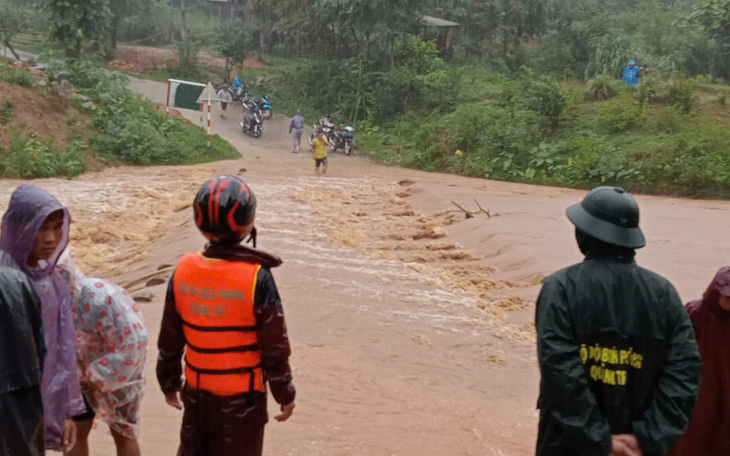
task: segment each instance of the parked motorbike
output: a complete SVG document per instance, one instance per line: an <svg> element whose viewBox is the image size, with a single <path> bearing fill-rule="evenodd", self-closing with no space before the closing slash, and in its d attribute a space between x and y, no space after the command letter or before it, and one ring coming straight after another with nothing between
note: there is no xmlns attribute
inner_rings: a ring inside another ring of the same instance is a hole
<svg viewBox="0 0 730 456"><path fill-rule="evenodd" d="M355 129L350 126L346 126L343 133L344 141L344 154L350 156L355 146L354 135Z"/></svg>
<svg viewBox="0 0 730 456"><path fill-rule="evenodd" d="M354 135L355 129L350 126L346 126L343 131L338 130L336 125L333 130L332 139L330 139L330 144L333 152L341 148L347 156L351 155L355 144L354 139Z"/></svg>
<svg viewBox="0 0 730 456"><path fill-rule="evenodd" d="M334 131L335 125L333 122L331 115L320 116L320 117L317 125L313 125L313 131L311 136L309 140L310 146L314 138L318 136L320 132L324 132L328 140L332 141L332 132Z"/></svg>
<svg viewBox="0 0 730 456"><path fill-rule="evenodd" d="M257 105L251 99L244 99L243 103L244 109L244 115L243 120L240 124L243 134L248 134L255 138L259 138L263 132L263 121L261 113Z"/></svg>
<svg viewBox="0 0 730 456"><path fill-rule="evenodd" d="M355 129L350 126L346 126L341 132L332 120L331 115L320 116L318 125L313 125L313 132L309 141L311 145L315 137L319 135L320 132L324 132L329 141L331 150L333 152L339 149L342 149L346 155L351 155L355 145L354 136Z"/></svg>

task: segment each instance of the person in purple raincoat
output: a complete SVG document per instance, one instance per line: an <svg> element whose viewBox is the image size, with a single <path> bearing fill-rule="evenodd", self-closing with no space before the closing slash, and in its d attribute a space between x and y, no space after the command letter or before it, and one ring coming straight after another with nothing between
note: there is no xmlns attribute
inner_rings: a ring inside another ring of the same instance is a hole
<svg viewBox="0 0 730 456"><path fill-rule="evenodd" d="M45 422L45 449L69 451L73 448L76 438L76 428L71 417L85 412L76 365L75 334L69 289L55 268L57 261L69 242L70 215L57 199L42 189L32 185L20 185L13 193L7 210L2 219L2 232L0 236L0 264L22 271L30 280L40 297L45 345L47 350L43 366L41 385Z"/></svg>

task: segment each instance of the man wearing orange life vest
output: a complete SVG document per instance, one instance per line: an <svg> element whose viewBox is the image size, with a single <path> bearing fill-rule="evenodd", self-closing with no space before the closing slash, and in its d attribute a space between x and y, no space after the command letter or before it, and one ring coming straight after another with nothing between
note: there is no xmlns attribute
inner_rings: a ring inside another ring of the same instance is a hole
<svg viewBox="0 0 730 456"><path fill-rule="evenodd" d="M281 405L281 414L275 417L277 421L285 421L293 414L295 394L289 362L290 349L281 301L270 270L282 264L279 258L240 244L247 237L255 243L256 233L254 226L256 198L247 185L235 177L221 176L210 180L199 190L194 202L195 223L209 241L204 251L183 255L169 284L158 346L157 377L168 404L179 409L184 409L179 456L258 456L262 455L264 426L268 420L266 405L267 383L275 400ZM181 360L185 352L185 383L183 387Z"/></svg>

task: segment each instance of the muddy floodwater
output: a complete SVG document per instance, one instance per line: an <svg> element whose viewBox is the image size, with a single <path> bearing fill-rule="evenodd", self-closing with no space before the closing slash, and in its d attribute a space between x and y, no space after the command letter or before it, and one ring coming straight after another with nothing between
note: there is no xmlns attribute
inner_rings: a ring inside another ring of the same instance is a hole
<svg viewBox="0 0 730 456"><path fill-rule="evenodd" d="M581 260L564 208L580 200L585 192L505 183L377 166L359 157L331 156L328 177L317 177L308 154L292 154L287 119L279 115L264 124L263 138L256 140L241 135L236 112L229 109L227 120L214 117L213 131L230 140L242 154L241 160L185 167L111 168L72 180L48 179L34 181L68 205L73 217L71 249L87 274L117 280L150 302L141 303L152 342L157 338L167 280L182 253L202 248L204 241L193 225L190 204L198 187L210 176L224 173L242 176L257 194L260 247L284 258L284 266L273 271L283 299L293 350L292 362L298 394L295 414L289 422L268 424L265 455L347 456L499 455L524 456L534 453L538 374L534 345L533 306L542 280L553 271ZM648 247L638 253L638 262L674 281L684 301L699 297L719 267L730 263L729 202L638 196ZM181 413L165 405L154 375L156 348L153 342L148 355L147 393L143 405L141 442L144 455L176 454ZM107 431L99 426L91 435L92 455L113 455L113 444ZM164 100L166 85L132 80L132 88L158 102ZM1 181L0 209L4 209L17 181ZM193 121L199 121L198 113L183 113ZM270 414L277 410L270 400Z"/></svg>

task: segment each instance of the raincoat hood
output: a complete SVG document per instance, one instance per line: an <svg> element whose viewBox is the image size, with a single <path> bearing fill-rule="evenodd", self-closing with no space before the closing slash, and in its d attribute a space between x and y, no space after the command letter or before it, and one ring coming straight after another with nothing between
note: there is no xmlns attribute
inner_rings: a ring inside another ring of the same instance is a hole
<svg viewBox="0 0 730 456"><path fill-rule="evenodd" d="M630 60L629 63L629 65L636 65L636 61L634 60Z"/></svg>
<svg viewBox="0 0 730 456"><path fill-rule="evenodd" d="M41 384L46 430L46 449L57 449L61 443L64 419L82 413L84 408L76 366L76 353L75 334L69 289L55 268L59 258L69 241L70 215L58 200L41 188L31 185L20 185L12 194L8 209L3 218L0 236L0 264L22 271L31 281L40 298L45 342L47 350L44 362ZM36 236L47 217L57 211L64 211L63 238L49 260L40 261L37 267L28 267L27 262L34 245Z"/></svg>
<svg viewBox="0 0 730 456"><path fill-rule="evenodd" d="M686 306L693 324L703 362L701 374L702 382L694 413L689 427L679 443L675 447L667 456L717 456L730 454L730 433L724 431L730 428L730 396L726 393L730 388L730 315L719 306L720 296L730 294L730 267L723 267L718 272L702 299L691 302Z"/></svg>
<svg viewBox="0 0 730 456"><path fill-rule="evenodd" d="M725 311L720 308L719 304L721 296L730 296L730 267L723 267L718 272L711 284L703 295L702 305L716 312L720 312L724 316L730 319L730 312Z"/></svg>
<svg viewBox="0 0 730 456"><path fill-rule="evenodd" d="M53 273L59 257L68 244L69 240L70 215L64 206L54 197L42 189L33 185L20 185L12 194L8 209L2 220L2 232L0 236L0 250L4 251L17 263L17 267L34 280L49 276ZM41 261L38 268L32 268L27 265L27 261L35 243L35 239L42 225L48 216L57 211L63 211L64 216L63 235L62 240L51 258L45 261Z"/></svg>

